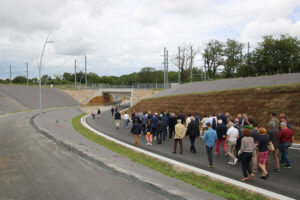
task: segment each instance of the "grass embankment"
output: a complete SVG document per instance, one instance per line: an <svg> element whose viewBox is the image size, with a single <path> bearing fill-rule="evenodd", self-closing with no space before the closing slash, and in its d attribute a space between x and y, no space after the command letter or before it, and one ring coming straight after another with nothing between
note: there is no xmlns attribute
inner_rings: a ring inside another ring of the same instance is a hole
<svg viewBox="0 0 300 200"><path fill-rule="evenodd" d="M248 200L252 199L256 200L269 199L265 197L265 196L244 190L232 185L221 182L220 181L212 180L209 177L196 174L192 172L183 172L178 170L171 165L167 163L138 152L132 150L121 145L108 140L94 133L85 127L81 124L80 120L84 115L84 114L76 117L72 119L72 124L75 130L90 140L110 150L128 158L135 162L137 162L171 177L181 180L187 183L195 186L208 192L213 193L222 197L233 200L242 199Z"/></svg>

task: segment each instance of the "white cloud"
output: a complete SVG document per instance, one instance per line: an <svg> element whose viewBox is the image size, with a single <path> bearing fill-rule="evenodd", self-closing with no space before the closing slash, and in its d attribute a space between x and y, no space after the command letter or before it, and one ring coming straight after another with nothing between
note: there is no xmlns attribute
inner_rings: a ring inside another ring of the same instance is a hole
<svg viewBox="0 0 300 200"><path fill-rule="evenodd" d="M163 47L168 47L170 56L176 54L178 45L191 44L198 46L211 39L224 40L228 38L238 39L244 42L250 41L255 42L261 39L263 35L273 34L275 35L287 33L300 38L300 23L296 8L300 6L299 0L226 0L222 1L218 0L213 1L205 0L119 0L46 0L42 1L34 0L12 0L0 2L0 66L7 66L13 64L23 69L24 62L36 62L36 58L40 56L43 44L49 31L53 30L50 39L56 43L47 45L44 57L45 67L44 72L73 71L74 58L82 65L83 55L87 54L89 71L93 71L102 75L106 74L119 75L136 71L145 66L152 66L158 68L162 67L162 59ZM200 66L202 61L199 56L196 64Z"/></svg>

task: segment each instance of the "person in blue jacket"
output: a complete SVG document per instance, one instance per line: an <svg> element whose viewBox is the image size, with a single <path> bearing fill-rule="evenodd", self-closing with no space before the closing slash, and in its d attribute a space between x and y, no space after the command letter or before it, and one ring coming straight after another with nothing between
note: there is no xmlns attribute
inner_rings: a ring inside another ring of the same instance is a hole
<svg viewBox="0 0 300 200"><path fill-rule="evenodd" d="M151 120L152 126L152 132L154 140L156 139L157 133L157 128L158 120L157 113L155 113L151 119L150 122Z"/></svg>
<svg viewBox="0 0 300 200"><path fill-rule="evenodd" d="M212 152L215 142L217 139L217 134L215 130L211 128L213 127L210 125L212 124L208 123L206 125L208 129L204 134L205 135L201 138L206 141L206 151L208 158L209 162L209 166L207 166L211 168L213 163L212 156Z"/></svg>

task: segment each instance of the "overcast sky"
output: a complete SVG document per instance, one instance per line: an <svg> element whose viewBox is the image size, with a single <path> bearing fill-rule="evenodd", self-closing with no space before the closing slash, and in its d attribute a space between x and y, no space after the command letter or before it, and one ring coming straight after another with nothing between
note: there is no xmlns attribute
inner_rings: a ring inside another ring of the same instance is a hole
<svg viewBox="0 0 300 200"><path fill-rule="evenodd" d="M88 72L95 72L101 76L106 75L121 75L139 71L142 67L149 66L162 70L162 61L163 47L167 47L171 56L176 53L177 45L192 44L200 48L211 39L218 39L224 41L228 38L235 39L245 43L249 41L252 48L265 35L274 35L287 34L300 38L300 0L25 0L13 0L5 1L1 0L0 5L0 78L9 77L9 65L12 65L13 75L25 75L25 62L29 63L30 76L37 75L37 63L41 53L44 42L49 31L51 31L50 40L56 42L47 45L43 59L43 66L42 73L55 74L74 71L74 60L77 59L80 71L84 66L84 54L88 59ZM199 55L194 63L198 66L203 65ZM174 66L169 68L175 70Z"/></svg>

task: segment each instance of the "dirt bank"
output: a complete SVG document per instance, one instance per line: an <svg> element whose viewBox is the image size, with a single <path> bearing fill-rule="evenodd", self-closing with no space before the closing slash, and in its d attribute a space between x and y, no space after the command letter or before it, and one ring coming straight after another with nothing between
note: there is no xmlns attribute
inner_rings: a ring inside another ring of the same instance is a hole
<svg viewBox="0 0 300 200"><path fill-rule="evenodd" d="M270 112L283 113L287 116L297 138L300 138L300 84L295 85L270 87L265 88L245 89L232 90L217 92L200 93L179 95L177 96L168 96L143 100L131 108L131 110L142 111L148 111L157 112L166 111L178 113L182 110L185 114L190 113L198 112L201 117L210 113L216 113L220 111L224 112L228 111L233 117L238 113L246 113L257 122L258 122L260 126L267 126L270 119Z"/></svg>

